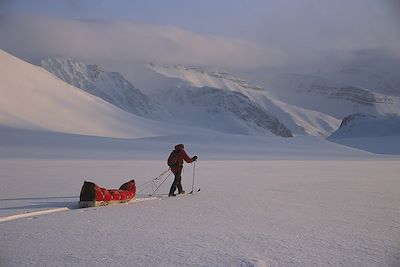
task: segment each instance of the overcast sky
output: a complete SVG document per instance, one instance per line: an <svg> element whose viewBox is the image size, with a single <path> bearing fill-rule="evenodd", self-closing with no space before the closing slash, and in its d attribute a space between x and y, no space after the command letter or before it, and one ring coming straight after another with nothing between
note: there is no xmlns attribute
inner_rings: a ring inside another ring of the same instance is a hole
<svg viewBox="0 0 400 267"><path fill-rule="evenodd" d="M106 60L147 60L165 62L252 68L275 65L296 64L325 64L334 60L341 60L355 51L366 50L381 50L398 57L400 53L399 0L215 0L190 1L186 0L148 0L144 1L122 0L72 0L68 1L54 0L0 0L0 48L25 57L40 57L46 55L63 55L92 58L101 57Z"/></svg>

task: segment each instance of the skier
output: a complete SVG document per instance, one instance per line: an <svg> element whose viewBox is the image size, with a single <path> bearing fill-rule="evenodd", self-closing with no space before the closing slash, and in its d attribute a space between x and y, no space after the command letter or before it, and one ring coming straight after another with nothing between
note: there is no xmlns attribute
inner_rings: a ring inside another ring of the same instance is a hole
<svg viewBox="0 0 400 267"><path fill-rule="evenodd" d="M179 144L175 146L175 150L171 152L171 153L168 159L168 165L175 176L173 183L171 186L169 193L169 197L176 196L175 193L176 187L178 190L179 194L182 194L186 192L182 189L181 179L181 175L183 167L183 161L186 161L187 163L191 163L197 160L197 156L190 158L187 154L184 149L184 145L183 144Z"/></svg>

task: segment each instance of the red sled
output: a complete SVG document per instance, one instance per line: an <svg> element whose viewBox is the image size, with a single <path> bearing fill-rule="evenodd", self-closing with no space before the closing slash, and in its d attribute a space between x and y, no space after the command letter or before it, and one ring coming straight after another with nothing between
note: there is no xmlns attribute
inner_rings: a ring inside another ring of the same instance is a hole
<svg viewBox="0 0 400 267"><path fill-rule="evenodd" d="M136 187L135 180L132 180L126 183L125 183L118 189L108 189L102 188L95 184L91 182L85 181L81 189L79 207L82 208L104 206L118 204L127 203L134 200L136 196Z"/></svg>

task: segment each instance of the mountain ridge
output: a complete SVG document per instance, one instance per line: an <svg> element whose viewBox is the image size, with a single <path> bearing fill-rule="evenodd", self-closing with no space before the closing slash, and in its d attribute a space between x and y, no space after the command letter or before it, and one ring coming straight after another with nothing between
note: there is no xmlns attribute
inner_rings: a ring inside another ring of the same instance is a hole
<svg viewBox="0 0 400 267"><path fill-rule="evenodd" d="M375 115L400 114L400 97L393 95L388 95L352 85L343 81L339 81L331 80L325 77L316 75L308 75L288 73L273 75L265 80L269 83L268 91L277 98L287 103L305 108L322 112L341 120L345 117L357 113L365 113Z"/></svg>
<svg viewBox="0 0 400 267"><path fill-rule="evenodd" d="M178 87L191 87L195 88L212 87L227 91L238 92L246 96L252 101L268 112L272 113L276 117L292 131L296 135L311 135L325 137L337 129L340 124L339 120L327 114L312 110L308 110L299 106L289 105L275 98L265 89L260 86L236 77L228 72L224 71L210 71L205 68L181 65L160 65L150 62L147 66L155 72L171 79L176 79L186 82L182 84L177 84Z"/></svg>
<svg viewBox="0 0 400 267"><path fill-rule="evenodd" d="M54 58L46 58L41 61L41 66L62 80L91 94L97 96L110 103L126 111L136 115L152 119L156 119L163 118L168 116L167 112L157 103L153 101L146 95L136 88L118 72L106 72L98 65L94 65L86 64L74 59Z"/></svg>
<svg viewBox="0 0 400 267"><path fill-rule="evenodd" d="M0 50L0 90L1 95L0 102L0 125L11 127L87 135L126 138L132 138L156 136L175 132L165 127L162 123L150 120L128 113L105 101L63 81L39 66L33 65Z"/></svg>
<svg viewBox="0 0 400 267"><path fill-rule="evenodd" d="M159 92L162 97L146 97L140 90L135 88L120 74L116 72L105 72L97 65L88 65L79 61L64 59L47 59L42 61L42 66L63 80L70 83L119 107L125 110L140 116L145 116L149 113L144 114L137 111L137 106L144 103L148 104L148 110L156 105L151 103L163 103L159 108L159 116L152 116L153 119L164 121L171 121L181 123L188 123L195 127L201 127L220 130L220 131L244 134L267 134L271 132L276 135L284 137L293 137L291 131L270 113L266 111L256 103L253 103L249 97L244 95L239 91L232 92L216 90L216 91L209 87L200 94L194 91L192 87L185 88L192 93L184 96L178 94L182 89L175 90L173 94L176 98L174 102L170 97L170 89L168 85ZM198 123L192 124L192 118L188 118L186 114L190 114L189 110L193 107L182 106L179 99L183 97L198 108ZM129 92L134 92L139 100L121 104L125 100L130 98ZM217 121L215 113L218 113L225 124L229 124L225 127L220 127L222 121ZM245 81L237 81L231 78L231 82L238 82L244 85ZM214 97L207 98L203 92L207 92ZM223 74L214 72L212 75L216 76ZM102 81L106 79L110 80L107 84ZM167 98L170 105L165 105ZM121 98L116 100L115 94ZM214 98L220 98L217 102ZM207 123L201 124L202 121ZM122 84L127 86L119 86ZM189 99L192 95L193 99ZM179 111L176 110L181 107Z"/></svg>

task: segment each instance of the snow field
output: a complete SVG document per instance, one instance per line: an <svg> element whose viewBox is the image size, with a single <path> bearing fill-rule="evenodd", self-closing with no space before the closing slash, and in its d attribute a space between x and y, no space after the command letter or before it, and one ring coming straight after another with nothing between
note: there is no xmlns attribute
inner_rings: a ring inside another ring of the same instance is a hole
<svg viewBox="0 0 400 267"><path fill-rule="evenodd" d="M75 210L28 219L22 219L0 224L0 266L151 266L336 266L398 266L400 262L400 198L398 193L400 188L400 166L396 160L355 160L349 161L329 160L263 160L255 161L234 160L230 161L198 161L196 168L196 183L203 191L192 196L140 202L127 205ZM115 187L133 176L139 184L161 173L165 167L164 161L50 160L20 160L0 160L1 176L1 213L16 213L35 209L40 203L40 209L69 206L75 206L84 177L106 187ZM192 166L186 164L183 182L185 190L191 189ZM166 193L173 180L169 180L160 193Z"/></svg>

